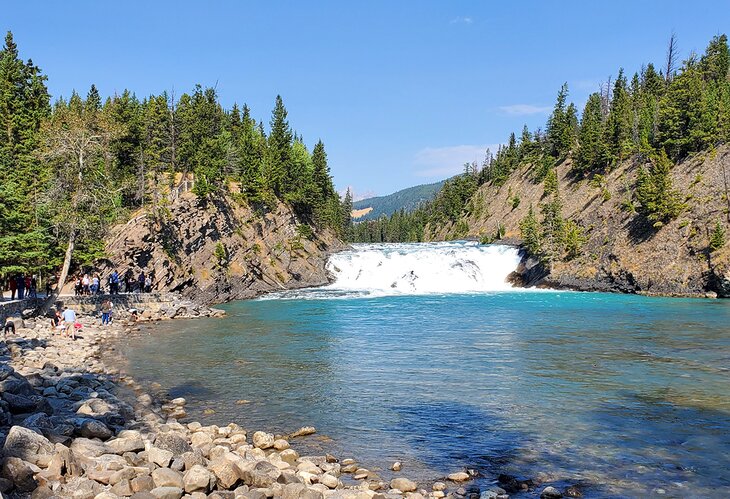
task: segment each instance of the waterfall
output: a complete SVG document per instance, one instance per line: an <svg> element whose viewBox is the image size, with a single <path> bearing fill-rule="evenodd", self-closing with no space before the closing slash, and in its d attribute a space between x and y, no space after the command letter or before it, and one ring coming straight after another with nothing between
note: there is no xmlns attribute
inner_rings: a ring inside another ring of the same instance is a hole
<svg viewBox="0 0 730 499"><path fill-rule="evenodd" d="M372 296L414 294L434 294L473 293L508 290L512 287L505 279L518 266L520 259L517 248L501 245L482 245L471 242L451 242L447 243L393 244L357 244L351 250L334 254L326 265L336 280L326 290L361 293Z"/></svg>

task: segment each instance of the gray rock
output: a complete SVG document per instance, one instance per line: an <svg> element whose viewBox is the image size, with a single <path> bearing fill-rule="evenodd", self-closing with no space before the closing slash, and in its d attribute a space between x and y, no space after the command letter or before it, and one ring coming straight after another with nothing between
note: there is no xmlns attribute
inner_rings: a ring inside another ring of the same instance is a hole
<svg viewBox="0 0 730 499"><path fill-rule="evenodd" d="M99 441L81 437L74 439L70 446L71 450L77 455L91 457L97 457L109 452L108 447L103 443Z"/></svg>
<svg viewBox="0 0 730 499"><path fill-rule="evenodd" d="M13 414L26 414L34 411L36 407L36 402L29 397L18 395L11 393L3 393L2 398L8 403L9 411Z"/></svg>
<svg viewBox="0 0 730 499"><path fill-rule="evenodd" d="M89 438L98 438L102 440L109 439L114 433L103 423L94 419L86 419L81 424L79 428L79 433L82 437Z"/></svg>
<svg viewBox="0 0 730 499"><path fill-rule="evenodd" d="M174 457L178 457L187 452L192 451L192 447L184 437L172 432L158 434L155 440L155 447L172 452Z"/></svg>
<svg viewBox="0 0 730 499"><path fill-rule="evenodd" d="M45 437L29 429L18 426L13 426L10 430L6 438L3 448L3 452L6 457L16 457L35 464L44 459L48 460L53 455L55 448L53 444Z"/></svg>
<svg viewBox="0 0 730 499"><path fill-rule="evenodd" d="M4 381L6 379L12 374L14 373L14 369L10 366L6 364L2 364L1 366L0 364L0 381Z"/></svg>
<svg viewBox="0 0 730 499"><path fill-rule="evenodd" d="M211 481L211 474L203 465L194 465L183 476L184 487L185 491L189 493L197 491L207 492L209 486Z"/></svg>
<svg viewBox="0 0 730 499"><path fill-rule="evenodd" d="M170 463L173 457L173 453L167 450L162 449L152 446L147 451L147 457L150 463L154 463L162 467L167 467Z"/></svg>
<svg viewBox="0 0 730 499"><path fill-rule="evenodd" d="M277 482L281 472L278 468L267 461L263 460L256 463L256 464L253 468L245 470L241 473L241 477L246 485L257 488L266 488Z"/></svg>
<svg viewBox="0 0 730 499"><path fill-rule="evenodd" d="M131 437L117 438L107 441L106 444L112 452L121 455L127 452L136 452L144 450L144 440L139 436L129 436Z"/></svg>
<svg viewBox="0 0 730 499"><path fill-rule="evenodd" d="M238 467L229 461L223 458L220 458L208 464L208 469L214 473L220 486L225 489L230 489L234 485L242 478Z"/></svg>
<svg viewBox="0 0 730 499"><path fill-rule="evenodd" d="M16 373L14 373L1 382L0 380L0 393L5 394L10 393L18 395L29 396L34 395L35 391L31 384L23 377Z"/></svg>
<svg viewBox="0 0 730 499"><path fill-rule="evenodd" d="M7 457L3 462L1 471L2 477L12 481L19 492L29 492L34 490L38 485L34 477L37 469L32 466L31 463L17 457Z"/></svg>
<svg viewBox="0 0 730 499"><path fill-rule="evenodd" d="M456 472L448 475L447 478L452 481L457 482L461 482L469 480L471 478L469 474L465 472Z"/></svg>
<svg viewBox="0 0 730 499"><path fill-rule="evenodd" d="M274 435L262 431L258 431L253 434L253 445L258 448L263 449L267 449L273 447L275 439L274 440Z"/></svg>
<svg viewBox="0 0 730 499"><path fill-rule="evenodd" d="M551 486L547 486L541 493L540 498L543 499L559 499L563 497L562 493L557 489Z"/></svg>
<svg viewBox="0 0 730 499"><path fill-rule="evenodd" d="M143 475L135 478L131 480L130 484L132 491L136 493L141 492L148 492L154 488L154 483L152 477L148 475Z"/></svg>
<svg viewBox="0 0 730 499"><path fill-rule="evenodd" d="M157 468L152 473L152 478L156 487L172 487L183 488L184 484L182 474L176 471L166 468Z"/></svg>
<svg viewBox="0 0 730 499"><path fill-rule="evenodd" d="M335 489L341 484L338 478L328 473L326 473L319 477L319 483L324 485L330 489Z"/></svg>
<svg viewBox="0 0 730 499"><path fill-rule="evenodd" d="M412 492L417 490L417 484L409 479L400 477L402 478L395 478L391 480L390 484L390 488L399 490L402 492Z"/></svg>
<svg viewBox="0 0 730 499"><path fill-rule="evenodd" d="M149 492L157 499L180 499L183 494L183 489L179 487L156 487Z"/></svg>

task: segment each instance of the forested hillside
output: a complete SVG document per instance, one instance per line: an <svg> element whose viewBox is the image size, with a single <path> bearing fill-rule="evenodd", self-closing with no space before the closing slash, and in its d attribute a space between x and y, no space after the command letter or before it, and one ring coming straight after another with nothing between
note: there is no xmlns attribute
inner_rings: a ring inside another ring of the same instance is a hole
<svg viewBox="0 0 730 499"><path fill-rule="evenodd" d="M487 155L481 167L471 165L453 186L452 203L434 207L425 230L425 238L448 239L476 236L487 242L506 237L522 241L528 251L542 262L550 282L588 289L602 286L640 292L697 294L706 289L726 294L722 288L727 267L725 238L728 222L728 171L730 160L725 144L730 140L730 56L726 35L714 37L702 56L690 55L679 66L673 37L670 43L667 58L661 69L650 63L629 77L621 69L614 81L589 97L582 113L570 102L567 84L561 89L544 131L523 129L519 137L513 133L495 156Z"/></svg>
<svg viewBox="0 0 730 499"><path fill-rule="evenodd" d="M402 210L408 213L414 210L423 204L432 200L443 186L446 180L429 184L419 185L400 190L388 195L369 198L357 201L353 203L353 210L358 211L371 209L366 213L354 219L358 222L374 220L384 216L388 217Z"/></svg>
<svg viewBox="0 0 730 499"><path fill-rule="evenodd" d="M86 265L104 256L104 237L110 226L143 212L153 221L164 223L170 216L170 206L189 188L202 206L224 200L244 207L261 218L271 211L281 211L280 202L291 208L302 236L309 237L325 228L343 236L349 224L349 206L343 206L332 184L324 145L320 140L310 152L290 126L283 100L277 96L268 126L254 119L247 105L223 109L214 89L197 86L190 92L178 96L165 92L140 98L129 90L103 99L93 84L84 98L75 92L67 99L59 98L52 103L46 85L47 76L30 60L23 62L10 32L0 53L0 250L0 277L18 273L52 273L61 269L62 282L70 268Z"/></svg>

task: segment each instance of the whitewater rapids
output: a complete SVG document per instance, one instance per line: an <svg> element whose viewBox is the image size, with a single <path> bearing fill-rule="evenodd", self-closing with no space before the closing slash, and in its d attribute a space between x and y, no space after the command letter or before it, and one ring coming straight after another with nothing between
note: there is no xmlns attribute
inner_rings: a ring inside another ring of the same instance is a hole
<svg viewBox="0 0 730 499"><path fill-rule="evenodd" d="M472 242L367 244L354 244L352 249L331 255L326 267L334 278L333 283L325 287L279 293L267 298L328 298L373 297L399 295L418 295L497 292L511 290L512 286L507 280L508 275L516 269L520 261L519 251L514 247L502 245L483 245Z"/></svg>

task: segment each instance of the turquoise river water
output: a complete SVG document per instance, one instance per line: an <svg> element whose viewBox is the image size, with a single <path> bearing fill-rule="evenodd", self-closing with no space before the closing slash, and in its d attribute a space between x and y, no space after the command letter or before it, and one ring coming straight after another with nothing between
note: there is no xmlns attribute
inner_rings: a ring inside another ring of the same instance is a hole
<svg viewBox="0 0 730 499"><path fill-rule="evenodd" d="M586 497L730 497L730 301L673 299L591 293L514 290L503 284L517 257L511 248L452 244L437 245L362 246L329 262L338 279L333 286L226 304L227 318L158 323L122 344L131 374L140 380L159 383L170 395L187 397L190 419L219 424L235 421L249 429L287 433L307 424L317 427L318 435L301 440L307 451L355 458L364 466L390 479L389 465L396 460L404 462L402 474L427 483L467 466L482 474L471 486L485 488L502 472L524 479L546 474L560 487L579 483ZM467 293L448 287L462 278Z"/></svg>

